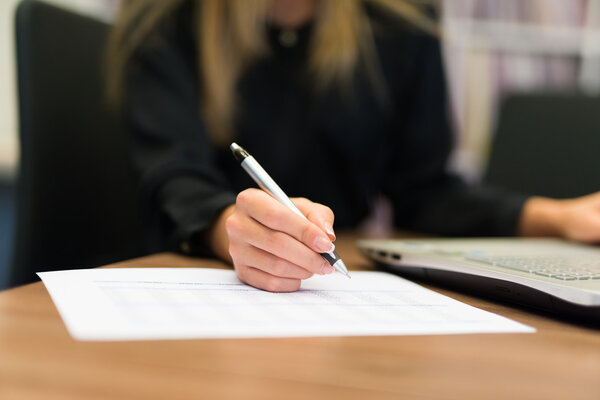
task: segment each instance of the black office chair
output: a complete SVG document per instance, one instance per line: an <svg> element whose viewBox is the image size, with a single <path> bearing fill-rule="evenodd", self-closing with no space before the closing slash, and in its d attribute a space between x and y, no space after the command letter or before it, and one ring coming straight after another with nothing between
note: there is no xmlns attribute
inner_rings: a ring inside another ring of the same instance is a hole
<svg viewBox="0 0 600 400"><path fill-rule="evenodd" d="M498 127L494 138L487 170L483 180L489 183L499 185L528 194L562 198L575 197L600 190L600 158L598 154L600 147L600 98L573 93L538 93L512 95L505 100L500 109Z"/></svg>
<svg viewBox="0 0 600 400"><path fill-rule="evenodd" d="M109 27L105 24L37 1L25 0L17 7L16 22L21 156L17 185L17 206L16 237L11 270L10 284L15 285L34 281L36 271L92 267L140 255L144 252L136 195L136 182L130 163L128 138L119 122L105 104L102 71L104 46Z"/></svg>

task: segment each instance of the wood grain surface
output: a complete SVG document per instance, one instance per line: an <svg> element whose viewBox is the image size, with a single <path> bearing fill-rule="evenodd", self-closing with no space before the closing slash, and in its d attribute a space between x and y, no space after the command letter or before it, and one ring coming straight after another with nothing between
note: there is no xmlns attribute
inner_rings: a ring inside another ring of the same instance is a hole
<svg viewBox="0 0 600 400"><path fill-rule="evenodd" d="M472 305L536 327L536 334L499 334L367 337L143 341L131 342L79 342L71 339L42 282L28 285L0 292L0 398L87 399L168 399L191 398L222 399L523 399L600 399L600 330L563 322L525 310L430 286L437 291ZM227 267L218 262L196 259L165 253L114 264L109 267ZM349 237L338 240L338 251L351 270L369 268L369 262L359 254Z"/></svg>

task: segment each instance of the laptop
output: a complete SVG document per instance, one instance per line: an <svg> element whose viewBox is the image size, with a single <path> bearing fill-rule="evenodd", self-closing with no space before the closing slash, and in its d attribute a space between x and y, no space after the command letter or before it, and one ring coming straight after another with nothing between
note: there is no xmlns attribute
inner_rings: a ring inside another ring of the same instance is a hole
<svg viewBox="0 0 600 400"><path fill-rule="evenodd" d="M358 246L366 256L376 262L379 267L408 277L445 285L454 288L535 308L565 317L578 319L595 324L600 322L600 247L589 246L557 239L535 238L484 238L460 239L360 240Z"/></svg>

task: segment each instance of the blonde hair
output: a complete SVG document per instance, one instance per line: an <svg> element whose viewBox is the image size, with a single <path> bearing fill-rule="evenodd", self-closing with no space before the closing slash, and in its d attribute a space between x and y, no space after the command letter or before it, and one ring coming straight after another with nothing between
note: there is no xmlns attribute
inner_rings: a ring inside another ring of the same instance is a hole
<svg viewBox="0 0 600 400"><path fill-rule="evenodd" d="M200 96L200 111L207 125L209 133L215 143L223 144L231 137L232 124L237 103L235 89L237 81L246 66L268 54L266 26L270 0L195 0L198 58L202 92ZM373 37L370 24L362 8L364 3L370 3L403 18L426 32L437 35L437 27L413 2L393 0L321 0L315 17L308 62L309 73L314 77L315 89L320 90L334 84L344 87L352 76L359 62L363 62L375 90L380 97L384 91L374 55ZM167 15L173 12L185 0L124 0L117 22L110 38L108 63L109 73L108 95L114 102L121 98L125 67L131 55L154 27Z"/></svg>

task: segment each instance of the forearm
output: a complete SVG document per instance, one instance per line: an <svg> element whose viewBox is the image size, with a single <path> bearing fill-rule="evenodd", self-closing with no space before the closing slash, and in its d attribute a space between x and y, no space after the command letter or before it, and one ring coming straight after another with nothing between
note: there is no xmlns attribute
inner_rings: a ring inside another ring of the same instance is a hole
<svg viewBox="0 0 600 400"><path fill-rule="evenodd" d="M559 200L542 197L531 197L525 202L517 228L517 236L564 236L563 228L564 222L563 208Z"/></svg>
<svg viewBox="0 0 600 400"><path fill-rule="evenodd" d="M154 211L152 217L160 226L161 234L168 245L167 248L179 248L187 254L204 257L216 255L210 244L208 232L224 210L235 201L235 194L220 185L200 176L178 176L163 184L154 198L148 197L149 206Z"/></svg>
<svg viewBox="0 0 600 400"><path fill-rule="evenodd" d="M555 200L541 197L532 197L526 202L522 212L517 234L524 236L558 236L577 241L588 243L600 243L600 192L572 199Z"/></svg>
<svg viewBox="0 0 600 400"><path fill-rule="evenodd" d="M468 186L459 182L441 185L437 182L432 182L428 190L421 193L411 190L405 190L406 195L399 194L394 198L396 226L415 231L444 236L510 236L514 235L527 197L500 188L487 186L483 187Z"/></svg>

